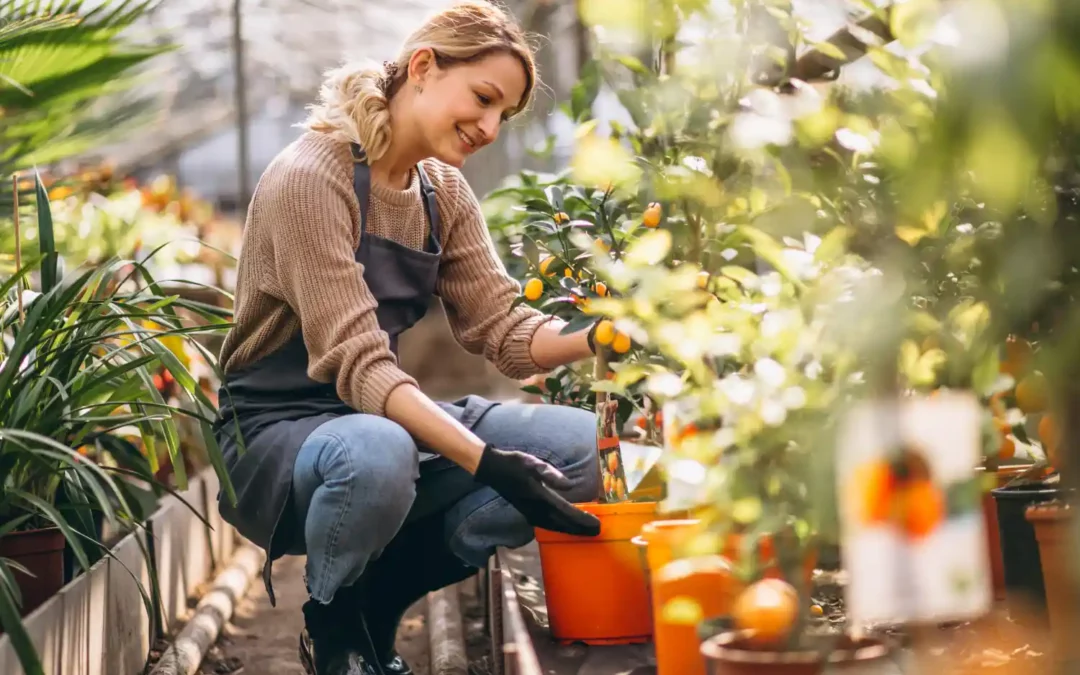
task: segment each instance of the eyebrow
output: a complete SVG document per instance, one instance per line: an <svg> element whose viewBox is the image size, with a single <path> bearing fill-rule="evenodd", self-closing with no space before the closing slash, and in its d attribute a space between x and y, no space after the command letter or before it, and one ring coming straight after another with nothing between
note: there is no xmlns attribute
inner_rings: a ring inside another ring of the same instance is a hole
<svg viewBox="0 0 1080 675"><path fill-rule="evenodd" d="M505 98L505 95L502 89L496 84L488 80L484 80L483 83L493 88L497 94L500 99Z"/></svg>

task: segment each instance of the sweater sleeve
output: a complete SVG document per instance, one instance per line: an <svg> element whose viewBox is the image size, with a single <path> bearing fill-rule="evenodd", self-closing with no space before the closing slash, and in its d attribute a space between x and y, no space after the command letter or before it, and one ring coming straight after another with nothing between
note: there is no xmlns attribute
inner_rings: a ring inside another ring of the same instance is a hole
<svg viewBox="0 0 1080 675"><path fill-rule="evenodd" d="M375 311L378 304L362 277L363 267L355 259L352 186L328 168L316 166L294 166L277 173L258 189L263 193L264 220L271 233L273 259L266 264L276 265L276 290L299 317L309 357L308 374L315 381L335 383L338 396L351 407L368 414L384 415L386 398L397 385L417 382L398 367L397 360L389 348L389 336L379 327Z"/></svg>
<svg viewBox="0 0 1080 675"><path fill-rule="evenodd" d="M483 354L502 374L514 379L522 379L544 371L531 357L531 343L536 330L551 317L525 305L510 309L514 300L521 292L521 285L508 274L496 250L474 193L459 171L453 170L444 184L449 210L450 222L445 242L437 291L443 300L452 334L462 347L472 354Z"/></svg>

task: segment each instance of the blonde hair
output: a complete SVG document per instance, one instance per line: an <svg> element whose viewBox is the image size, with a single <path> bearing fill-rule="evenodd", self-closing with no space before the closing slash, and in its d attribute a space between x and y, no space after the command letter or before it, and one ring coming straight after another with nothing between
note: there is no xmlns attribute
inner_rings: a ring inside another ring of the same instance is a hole
<svg viewBox="0 0 1080 675"><path fill-rule="evenodd" d="M379 64L349 63L329 71L320 90L318 103L309 108L309 116L301 126L317 132L327 133L344 142L357 142L364 148L369 158L375 160L384 155L391 143L389 101L407 80L409 60L418 49L432 49L436 63L442 68L479 60L495 53L507 53L519 59L526 73L526 87L521 100L510 112L511 117L525 109L532 97L537 81L533 52L524 33L507 12L488 0L460 0L451 6L432 15L406 39L396 59Z"/></svg>

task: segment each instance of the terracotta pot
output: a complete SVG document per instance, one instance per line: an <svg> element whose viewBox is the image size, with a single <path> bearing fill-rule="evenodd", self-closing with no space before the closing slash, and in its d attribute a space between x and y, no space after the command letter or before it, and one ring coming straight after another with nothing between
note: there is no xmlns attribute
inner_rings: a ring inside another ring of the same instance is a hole
<svg viewBox="0 0 1080 675"><path fill-rule="evenodd" d="M748 631L727 631L708 639L701 645L701 651L708 664L708 675L814 675L825 672L827 667L829 672L864 672L890 659L891 645L881 640L873 638L864 638L857 641L845 636L837 644L829 646L829 650L770 651L752 647L747 641Z"/></svg>
<svg viewBox="0 0 1080 675"><path fill-rule="evenodd" d="M1076 664L1080 656L1080 647L1077 643L1077 637L1080 633L1080 591L1077 587L1074 548L1071 531L1073 523L1073 513L1069 505L1058 502L1027 507L1025 518L1033 525L1038 545L1042 574L1045 586L1050 628L1055 657L1058 662Z"/></svg>
<svg viewBox="0 0 1080 675"><path fill-rule="evenodd" d="M30 571L35 576L29 576L17 570L11 569L22 596L21 615L26 616L58 592L64 585L64 561L65 539L59 528L47 528L22 532L10 533L0 538L0 557L9 559Z"/></svg>
<svg viewBox="0 0 1080 675"><path fill-rule="evenodd" d="M625 502L612 504L588 503L576 505L601 520L601 533L596 537L578 537L537 528L535 532L539 549L550 629L553 639L564 643L580 641L589 644L621 644L646 642L653 636L649 594L644 569L640 563L639 552L632 541L645 525L656 518L658 502Z"/></svg>
<svg viewBox="0 0 1080 675"><path fill-rule="evenodd" d="M768 651L751 648L746 639L748 633L744 631L729 631L715 635L702 643L700 650L706 661L708 675L817 675L824 671L825 655L817 651Z"/></svg>

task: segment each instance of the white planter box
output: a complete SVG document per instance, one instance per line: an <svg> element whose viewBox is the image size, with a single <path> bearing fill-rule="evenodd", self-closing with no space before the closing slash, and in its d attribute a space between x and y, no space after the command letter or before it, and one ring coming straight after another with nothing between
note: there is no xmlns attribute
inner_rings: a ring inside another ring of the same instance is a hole
<svg viewBox="0 0 1080 675"><path fill-rule="evenodd" d="M161 607L167 631L187 614L187 598L232 556L238 536L233 528L222 521L215 504L219 483L211 468L191 480L183 498L210 522L215 531L209 531L201 520L174 496L165 497L148 522L153 541L153 554L149 561L143 552L151 543L147 531L132 532L112 549L113 560L107 556L23 620L43 663L46 675L135 675L142 672L153 639L152 624L133 574L149 595L151 563L157 573L161 590ZM0 675L25 675L7 635L0 637Z"/></svg>

